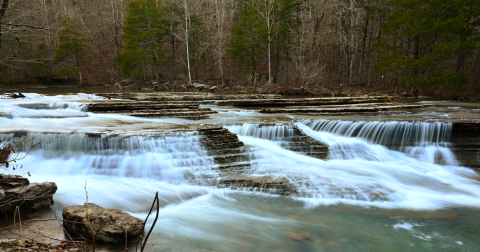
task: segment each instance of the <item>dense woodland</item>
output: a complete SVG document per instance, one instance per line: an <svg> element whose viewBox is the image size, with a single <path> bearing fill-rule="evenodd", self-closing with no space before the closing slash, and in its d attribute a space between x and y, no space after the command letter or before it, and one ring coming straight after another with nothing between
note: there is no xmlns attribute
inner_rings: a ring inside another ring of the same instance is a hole
<svg viewBox="0 0 480 252"><path fill-rule="evenodd" d="M142 82L159 82L175 79L183 83L213 81L217 86L243 88L254 91L268 88L297 89L302 87L308 89L335 88L342 84L343 88L389 90L396 93L420 89L431 93L452 89L471 94L480 93L480 54L478 37L480 17L480 0L130 0L0 0L0 75L2 83L33 82L48 82L54 79L68 79L82 85L102 85L129 78Z"/></svg>

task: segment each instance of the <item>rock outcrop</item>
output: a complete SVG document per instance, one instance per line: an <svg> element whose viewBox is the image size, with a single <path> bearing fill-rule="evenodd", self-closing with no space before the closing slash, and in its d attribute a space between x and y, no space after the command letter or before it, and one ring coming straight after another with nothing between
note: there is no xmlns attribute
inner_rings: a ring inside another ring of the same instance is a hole
<svg viewBox="0 0 480 252"><path fill-rule="evenodd" d="M88 112L95 112L113 114L120 114L138 117L157 118L181 118L195 120L207 119L213 114L218 113L208 108L199 108L200 103L189 101L178 101L174 102L172 101L142 102L132 102L120 102L98 103L92 103L87 105Z"/></svg>
<svg viewBox="0 0 480 252"><path fill-rule="evenodd" d="M328 145L313 138L307 135L295 125L292 125L293 131L293 136L286 140L289 140L285 144L281 145L288 150L304 154L312 157L324 160L328 158L329 151L329 147Z"/></svg>
<svg viewBox="0 0 480 252"><path fill-rule="evenodd" d="M302 107L298 106L286 108L264 108L258 112L262 113L277 113L296 114L318 116L334 116L341 115L339 116L352 115L382 115L394 113L405 113L405 111L393 111L391 110L404 109L417 109L432 106L434 106L429 104L416 105L385 103L384 104L378 103L365 104L343 105L332 106L330 105L314 107Z"/></svg>
<svg viewBox="0 0 480 252"><path fill-rule="evenodd" d="M266 98L262 99L254 99L236 98L228 100L214 100L204 99L201 104L206 104L224 106L249 107L275 107L298 106L310 106L333 105L351 104L366 103L380 103L392 101L393 97L381 96L375 96L373 97L346 97L324 98L306 98L284 99L274 98L276 99L270 99Z"/></svg>
<svg viewBox="0 0 480 252"><path fill-rule="evenodd" d="M258 100L269 99L267 100L275 99L279 99L282 97L279 95L263 94L255 94L233 95L219 95L210 93L198 92L154 92L152 93L100 93L96 95L108 98L125 99L139 101L199 101L210 100L226 101L240 99Z"/></svg>
<svg viewBox="0 0 480 252"><path fill-rule="evenodd" d="M295 186L291 184L289 180L285 177L275 178L268 176L259 177L239 176L233 176L224 178L219 181L219 188L229 188L233 190L238 190L236 189L251 191L282 195L283 196L289 196L297 194L297 190Z"/></svg>
<svg viewBox="0 0 480 252"><path fill-rule="evenodd" d="M87 220L87 216L86 211L88 206L88 218L90 219L91 225L95 233L95 241L110 243L125 243L125 233L127 230L127 238L130 242L139 238L144 229L144 222L118 209L106 209L95 204L90 203L82 206L78 205L66 207L62 212L62 216L64 220L63 224L65 229L72 237L76 237L87 240L92 240L92 235L90 227Z"/></svg>
<svg viewBox="0 0 480 252"><path fill-rule="evenodd" d="M275 194L287 196L297 194L296 188L287 178L275 178L268 176L249 176L252 164L256 161L247 148L239 139L237 135L220 126L206 126L197 130L203 137L202 142L209 156L212 156L213 160L217 164L214 168L222 179L212 181L220 188L228 188L234 190L244 190ZM283 147L289 150L308 155L316 158L325 159L328 157L328 146L306 135L299 129L292 124L292 135L284 139ZM275 127L275 125L264 124L258 127Z"/></svg>
<svg viewBox="0 0 480 252"><path fill-rule="evenodd" d="M4 212L8 214L14 214L16 207L19 207L20 212L30 212L49 207L53 202L53 196L58 188L54 182L34 183L29 183L28 179L19 176L9 175L0 175L0 211Z"/></svg>
<svg viewBox="0 0 480 252"><path fill-rule="evenodd" d="M480 169L480 122L473 123L469 123L455 122L453 125L452 134L450 138L451 149L457 159L458 163L462 166L476 169Z"/></svg>

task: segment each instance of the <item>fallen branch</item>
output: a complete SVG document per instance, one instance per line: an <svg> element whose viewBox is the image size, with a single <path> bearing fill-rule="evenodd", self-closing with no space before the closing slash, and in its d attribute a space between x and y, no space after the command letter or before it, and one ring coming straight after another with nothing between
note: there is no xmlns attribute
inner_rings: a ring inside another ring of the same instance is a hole
<svg viewBox="0 0 480 252"><path fill-rule="evenodd" d="M70 243L74 243L73 241L63 240L52 237L49 236L42 233L43 232L37 231L35 230L30 228L29 226L24 224L23 226L32 232L40 235L47 238L58 241L63 242ZM84 242L79 241L76 242L79 243L83 243L85 249L86 245ZM83 249L82 251L84 251Z"/></svg>
<svg viewBox="0 0 480 252"><path fill-rule="evenodd" d="M155 239L150 250L148 251L151 252L157 240L161 234L159 233Z"/></svg>
<svg viewBox="0 0 480 252"><path fill-rule="evenodd" d="M57 216L57 214L56 209L53 208L51 204L50 199L49 200L48 198L50 207L54 212L55 218L59 224L61 228L62 228L69 238L71 240L72 240L74 246L78 248L79 250L83 252L85 250L83 250L75 244L75 243L70 235L65 229L64 227L59 220Z"/></svg>
<svg viewBox="0 0 480 252"><path fill-rule="evenodd" d="M149 214L148 214L146 219L145 219L143 231L142 234L144 231L144 229L148 219L153 210L155 203L157 203L157 208L156 217L147 235L143 240L144 240L142 245L141 248L141 252L143 252L146 245L148 241L148 239L155 226L158 219L159 213L159 201L158 192L156 192L155 198L151 207Z"/></svg>

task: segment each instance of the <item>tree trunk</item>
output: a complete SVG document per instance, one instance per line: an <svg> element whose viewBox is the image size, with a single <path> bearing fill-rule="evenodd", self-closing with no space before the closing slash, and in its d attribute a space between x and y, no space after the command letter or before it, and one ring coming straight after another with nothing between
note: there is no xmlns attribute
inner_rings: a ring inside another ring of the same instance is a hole
<svg viewBox="0 0 480 252"><path fill-rule="evenodd" d="M225 83L224 77L223 62L223 23L225 11L226 10L222 9L223 13L221 15L220 13L220 9L218 4L218 0L216 0L216 21L218 40L218 44L217 48L218 52L218 65L219 63L218 69L222 85L223 87ZM223 0L219 0L222 1L223 3ZM218 21L221 20L221 22Z"/></svg>
<svg viewBox="0 0 480 252"><path fill-rule="evenodd" d="M9 6L9 0L3 0L2 6L0 8L0 49L2 46L2 26L1 26L3 18Z"/></svg>
<svg viewBox="0 0 480 252"><path fill-rule="evenodd" d="M365 56L365 54L367 46L367 37L369 21L368 16L366 16L365 21L365 25L363 31L364 34L362 42L362 51L359 69L358 74L358 79L357 81L359 86L362 82L363 72L363 68ZM368 8L367 9L368 11Z"/></svg>
<svg viewBox="0 0 480 252"><path fill-rule="evenodd" d="M192 82L190 70L190 66L189 51L189 47L188 30L188 13L187 0L184 0L185 6L185 25L186 45L187 64L187 68L189 80L189 84Z"/></svg>

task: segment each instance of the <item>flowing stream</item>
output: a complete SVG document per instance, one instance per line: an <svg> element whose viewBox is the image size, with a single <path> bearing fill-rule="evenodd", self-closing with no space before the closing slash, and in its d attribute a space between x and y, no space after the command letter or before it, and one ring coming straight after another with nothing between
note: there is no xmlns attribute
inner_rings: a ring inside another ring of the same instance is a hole
<svg viewBox="0 0 480 252"><path fill-rule="evenodd" d="M167 130L187 128L188 120L146 119L117 115L96 114L88 112L83 104L99 97L82 94L50 96L26 93L27 99L0 99L0 140L42 142L20 162L24 167L16 172L21 175L30 172L32 182L54 181L58 186L54 207L60 210L64 207L85 202L85 182L90 201L107 208L119 208L141 219L146 217L155 193L159 192L161 205L159 221L153 236L160 235L153 251L477 251L480 244L480 187L479 176L474 170L458 166L449 144L452 125L447 123L392 122L363 122L316 120L295 120L288 124L272 124L271 116L239 110L232 111L227 107L217 108L220 113L207 121L222 125L237 135L245 145L251 166L244 176L256 177L285 178L299 193L286 196L228 188L218 188L217 183L225 175L214 169L217 165L197 133ZM329 146L328 160L322 160L288 148L294 138L296 130L301 130L305 135ZM235 125L226 123L229 117L242 116L242 123ZM259 116L269 124L258 124ZM250 115L253 122L247 122Z"/></svg>

